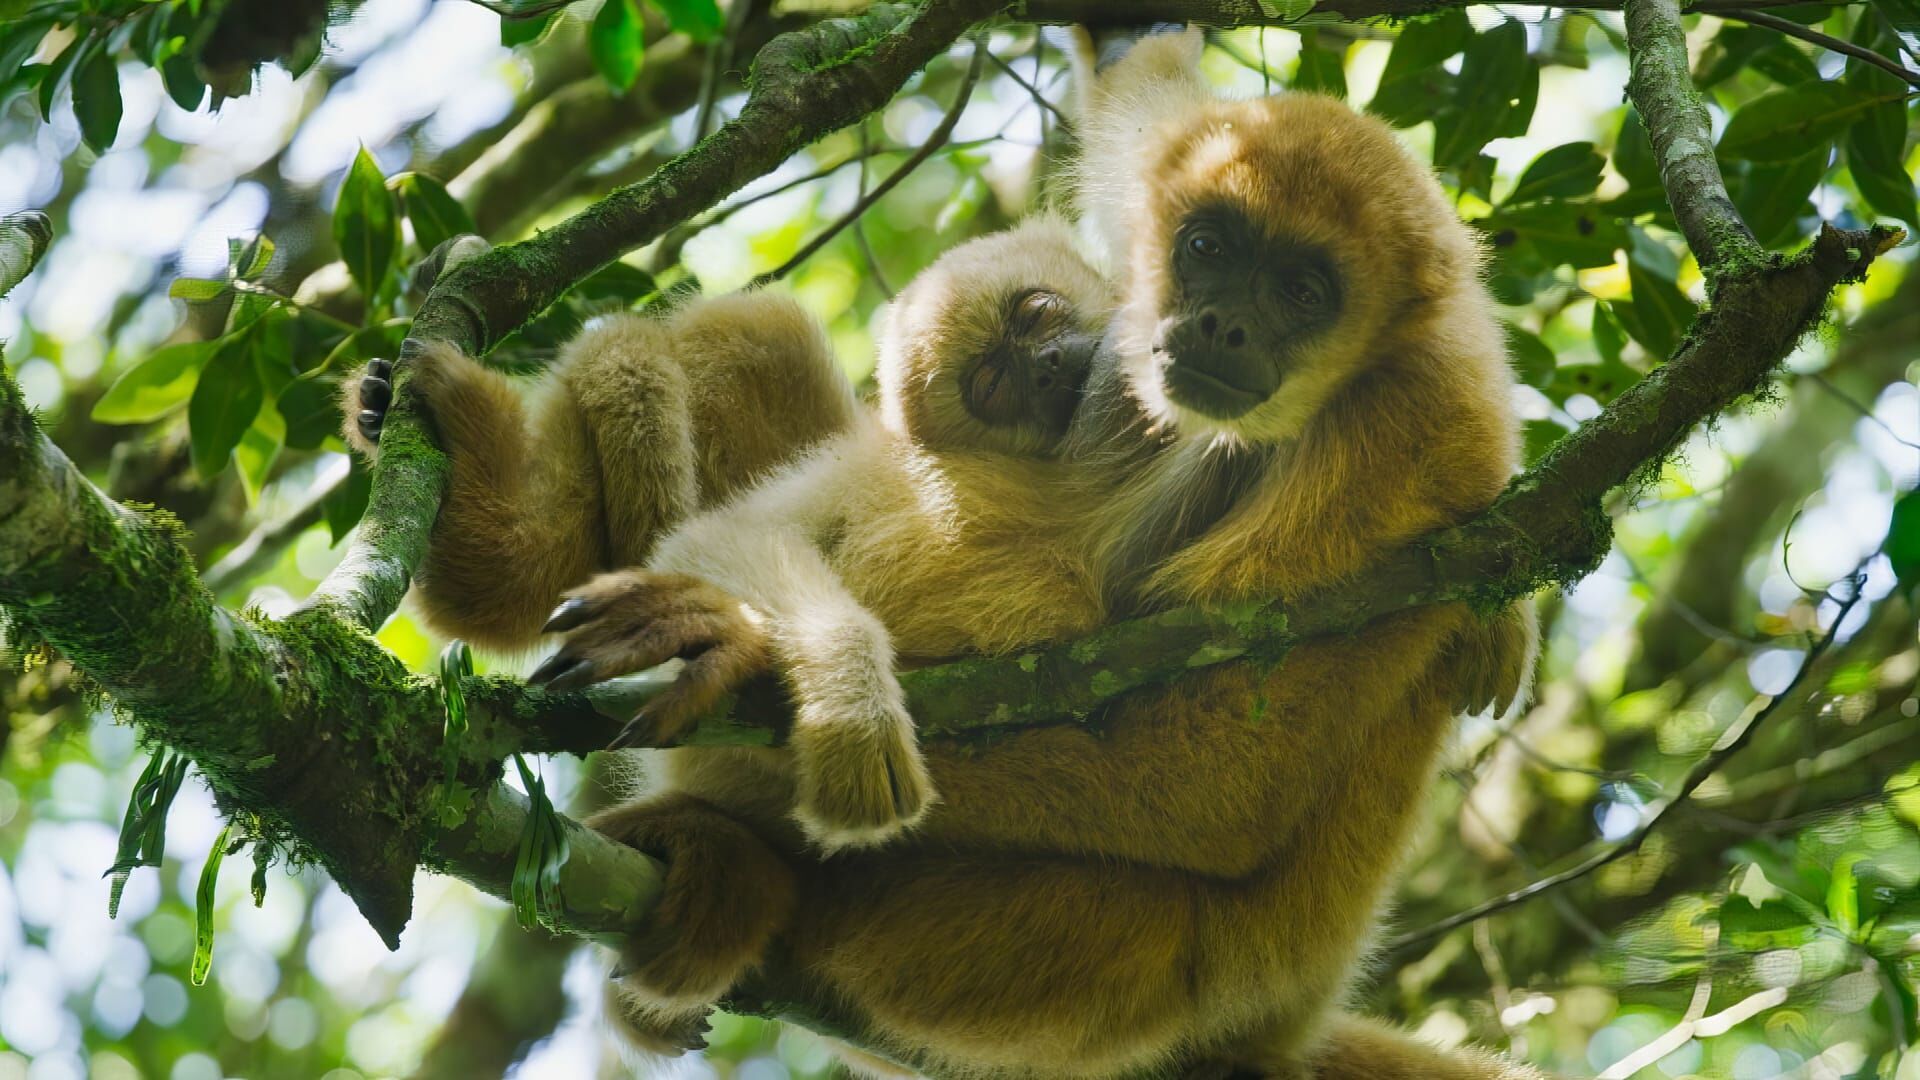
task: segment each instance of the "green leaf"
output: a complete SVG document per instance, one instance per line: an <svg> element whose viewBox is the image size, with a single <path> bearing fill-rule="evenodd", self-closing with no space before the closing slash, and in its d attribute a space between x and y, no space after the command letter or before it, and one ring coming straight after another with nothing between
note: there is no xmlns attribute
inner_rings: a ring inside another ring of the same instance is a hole
<svg viewBox="0 0 1920 1080"><path fill-rule="evenodd" d="M1550 198L1575 198L1591 194L1598 188L1605 161L1591 142L1574 142L1555 147L1542 153L1524 171L1512 192L1505 201L1506 205L1524 204Z"/></svg>
<svg viewBox="0 0 1920 1080"><path fill-rule="evenodd" d="M1620 363L1626 340L1625 331L1606 303L1595 302L1591 325L1591 337L1602 360L1609 363Z"/></svg>
<svg viewBox="0 0 1920 1080"><path fill-rule="evenodd" d="M231 267L233 275L238 280L252 280L265 271L270 264L275 251L275 243L264 234L259 234L249 243L241 247L233 259Z"/></svg>
<svg viewBox="0 0 1920 1080"><path fill-rule="evenodd" d="M1552 401L1563 404L1571 397L1577 394L1585 395L1604 405L1641 379L1640 372L1618 359L1604 359L1597 363L1570 363L1558 365L1543 390Z"/></svg>
<svg viewBox="0 0 1920 1080"><path fill-rule="evenodd" d="M1899 219L1920 230L1920 214L1916 213L1915 183L1905 164L1908 119L1906 106L1900 102L1888 102L1874 107L1848 129L1845 141L1848 168L1863 198L1874 211Z"/></svg>
<svg viewBox="0 0 1920 1080"><path fill-rule="evenodd" d="M189 112L197 111L207 95L208 89L192 57L183 50L163 61L159 67L165 89L169 97L177 106Z"/></svg>
<svg viewBox="0 0 1920 1080"><path fill-rule="evenodd" d="M1806 918L1788 904L1770 901L1756 905L1742 895L1730 895L1721 906L1719 920L1723 943L1745 951L1758 951L1777 948L1791 948L1806 944L1815 937L1817 930Z"/></svg>
<svg viewBox="0 0 1920 1080"><path fill-rule="evenodd" d="M1549 263L1569 265L1577 269L1610 265L1616 261L1616 252L1626 243L1626 232L1617 219L1585 206L1549 203L1501 210L1478 223L1488 234L1497 251L1519 247L1530 247Z"/></svg>
<svg viewBox="0 0 1920 1080"><path fill-rule="evenodd" d="M288 448L310 450L319 449L326 438L340 430L341 416L337 400L337 384L330 380L302 378L290 382L275 400L275 407L284 421L286 429L285 443Z"/></svg>
<svg viewBox="0 0 1920 1080"><path fill-rule="evenodd" d="M214 477L224 468L232 452L259 412L265 397L249 353L249 341L245 335L226 337L202 370L189 403L190 449L195 470L203 477Z"/></svg>
<svg viewBox="0 0 1920 1080"><path fill-rule="evenodd" d="M1300 33L1301 49L1298 66L1291 87L1298 91L1319 93L1343 99L1348 95L1344 67L1345 48L1321 47L1317 39L1317 31L1305 30Z"/></svg>
<svg viewBox="0 0 1920 1080"><path fill-rule="evenodd" d="M659 287L653 277L645 271L628 263L616 261L596 272L570 290L569 295L584 300L616 300L629 306L657 292Z"/></svg>
<svg viewBox="0 0 1920 1080"><path fill-rule="evenodd" d="M90 415L94 421L110 424L147 423L166 415L186 403L193 392L200 369L218 347L218 342L187 342L164 347L121 374L93 408Z"/></svg>
<svg viewBox="0 0 1920 1080"><path fill-rule="evenodd" d="M73 103L85 143L97 153L103 153L113 144L121 121L123 109L118 69L112 51L103 47L93 52L75 71L73 83Z"/></svg>
<svg viewBox="0 0 1920 1080"><path fill-rule="evenodd" d="M1910 591L1920 584L1920 489L1905 492L1894 504L1884 545L1884 550L1898 581Z"/></svg>
<svg viewBox="0 0 1920 1080"><path fill-rule="evenodd" d="M6 90L20 73L24 64L37 50L46 33L56 22L51 16L43 16L18 20L0 30L0 91Z"/></svg>
<svg viewBox="0 0 1920 1080"><path fill-rule="evenodd" d="M509 48L538 42L555 22L560 13L556 10L539 16L524 18L514 18L502 17L500 25L500 44Z"/></svg>
<svg viewBox="0 0 1920 1080"><path fill-rule="evenodd" d="M115 861L103 875L111 879L108 908L110 918L116 918L124 886L132 870L144 866L159 866L164 855L166 820L173 801L184 779L189 762L185 756L172 754L163 747L154 753L132 791L123 819Z"/></svg>
<svg viewBox="0 0 1920 1080"><path fill-rule="evenodd" d="M172 298L195 302L202 302L214 299L226 292L231 286L229 282L224 280L185 278L177 278L169 285L168 294Z"/></svg>
<svg viewBox="0 0 1920 1080"><path fill-rule="evenodd" d="M1652 355L1664 360L1673 354L1697 314L1697 309L1671 279L1635 255L1629 259L1629 280L1633 297L1632 310L1638 318L1640 332L1636 336Z"/></svg>
<svg viewBox="0 0 1920 1080"><path fill-rule="evenodd" d="M1453 169L1469 162L1489 140L1510 133L1516 116L1523 111L1530 118L1533 94L1537 94L1537 71L1527 53L1525 27L1517 21L1510 20L1473 37L1466 46L1460 73L1457 111L1443 113L1435 120L1435 164Z"/></svg>
<svg viewBox="0 0 1920 1080"><path fill-rule="evenodd" d="M649 0L652 4L666 16L672 30L686 34L696 41L702 42L710 40L717 36L723 25L723 18L715 0Z"/></svg>
<svg viewBox="0 0 1920 1080"><path fill-rule="evenodd" d="M1615 144L1612 159L1614 167L1631 187L1659 189L1661 182L1658 164L1654 156L1649 138L1636 111L1630 105L1625 111Z"/></svg>
<svg viewBox="0 0 1920 1080"><path fill-rule="evenodd" d="M1733 187L1734 202L1758 239L1767 246L1779 246L1797 239L1799 235L1796 224L1811 194L1827 171L1828 151L1824 147L1815 152L1782 164L1754 164Z"/></svg>
<svg viewBox="0 0 1920 1080"><path fill-rule="evenodd" d="M1443 103L1451 102L1456 78L1440 66L1445 60L1462 51L1473 37L1471 25L1462 9L1453 8L1404 23L1389 55L1368 110L1398 126L1409 126L1435 117Z"/></svg>
<svg viewBox="0 0 1920 1080"><path fill-rule="evenodd" d="M1524 460L1529 467L1538 461L1569 432L1567 428L1550 419L1525 421L1522 426Z"/></svg>
<svg viewBox="0 0 1920 1080"><path fill-rule="evenodd" d="M387 189L378 165L363 146L357 153L342 185L332 219L333 237L352 276L371 305L385 283L399 245L399 222L393 195Z"/></svg>
<svg viewBox="0 0 1920 1080"><path fill-rule="evenodd" d="M643 24L637 0L605 0L589 29L589 48L595 67L617 92L623 93L632 87L641 68L643 48Z"/></svg>
<svg viewBox="0 0 1920 1080"><path fill-rule="evenodd" d="M1920 0L1870 0L1871 5L1893 25L1907 51L1911 54L1920 54Z"/></svg>
<svg viewBox="0 0 1920 1080"><path fill-rule="evenodd" d="M234 461L242 481L243 488L249 507L256 502L286 437L286 423L276 409L261 409L243 434L233 453Z"/></svg>
<svg viewBox="0 0 1920 1080"><path fill-rule="evenodd" d="M1781 162L1804 156L1846 129L1874 107L1899 98L1865 92L1844 82L1821 82L1772 91L1744 105L1731 117L1719 144L1719 152L1727 157L1756 161Z"/></svg>
<svg viewBox="0 0 1920 1080"><path fill-rule="evenodd" d="M1552 377L1557 365L1557 357L1539 336L1513 322L1503 320L1510 362L1524 383L1537 388L1545 386Z"/></svg>
<svg viewBox="0 0 1920 1080"><path fill-rule="evenodd" d="M345 482L323 501L323 509L332 543L336 545L348 534L361 518L370 499L371 477L358 454L349 457L349 472Z"/></svg>
<svg viewBox="0 0 1920 1080"><path fill-rule="evenodd" d="M267 872L271 863L272 847L258 839L252 843L253 851L253 870L250 883L250 891L256 908L263 907L267 889Z"/></svg>
<svg viewBox="0 0 1920 1080"><path fill-rule="evenodd" d="M1836 927L1850 940L1856 938L1860 929L1858 883L1853 868L1860 856L1849 854L1837 859L1832 869L1826 899L1826 912Z"/></svg>
<svg viewBox="0 0 1920 1080"><path fill-rule="evenodd" d="M78 36L51 62L40 78L37 100L43 122L50 122L53 101L59 87L68 75L87 41L85 35Z"/></svg>
<svg viewBox="0 0 1920 1080"><path fill-rule="evenodd" d="M477 227L470 215L436 178L415 172L405 172L397 175L387 182L401 197L407 217L413 226L416 242L421 251L430 252L441 243L457 235L478 232Z"/></svg>
<svg viewBox="0 0 1920 1080"><path fill-rule="evenodd" d="M195 946L190 969L190 982L195 986L204 985L210 969L214 935L213 924L216 888L220 867L226 853L232 829L229 823L218 835L203 867L196 890L196 919Z"/></svg>

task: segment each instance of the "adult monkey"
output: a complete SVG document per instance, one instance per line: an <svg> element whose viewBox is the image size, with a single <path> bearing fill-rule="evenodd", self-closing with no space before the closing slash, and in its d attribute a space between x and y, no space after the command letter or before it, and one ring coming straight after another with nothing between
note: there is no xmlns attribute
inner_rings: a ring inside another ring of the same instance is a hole
<svg viewBox="0 0 1920 1080"><path fill-rule="evenodd" d="M1528 650L1525 609L1486 628L1458 604L1385 617L1346 640L1303 644L1277 666L1232 662L1117 702L1090 726L1020 730L982 747L929 743L926 761L943 798L916 831L882 849L791 861L792 912L780 926L744 929L865 1022L864 1042L888 1059L939 1074L977 1076L1215 1075L1235 1067L1286 1077L1529 1076L1524 1066L1433 1053L1388 1030L1328 1013L1353 972L1458 701L1517 694ZM1145 422L1172 428L1172 442L1144 455L1123 444L1107 459L1097 438L1085 460L1131 462L1121 493L1079 536L1139 603L1227 603L1296 595L1359 571L1388 549L1485 507L1513 471L1516 438L1502 340L1478 276L1478 252L1430 174L1383 127L1323 98L1213 101L1152 41L1119 68L1170 81L1158 112L1094 117L1084 133L1095 171L1125 178L1127 307L1116 333L1127 404L1102 411L1122 438ZM691 911L760 889L776 867L697 857L709 848L691 831L680 835L678 905ZM760 786L713 775L702 793L778 845L781 826ZM648 845L643 807L601 819L612 834ZM638 1019L654 1008L642 984Z"/></svg>

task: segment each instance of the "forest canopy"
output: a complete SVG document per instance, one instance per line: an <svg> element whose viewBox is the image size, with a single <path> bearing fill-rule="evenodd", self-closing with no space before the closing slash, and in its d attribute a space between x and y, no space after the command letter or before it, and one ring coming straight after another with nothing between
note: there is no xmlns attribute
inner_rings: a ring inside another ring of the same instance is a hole
<svg viewBox="0 0 1920 1080"><path fill-rule="evenodd" d="M1913 273L1920 4L1696 1L1560 6L1344 0L866 4L692 0L0 0L0 528L0 1077L581 1075L616 1061L595 1016L605 965L580 939L645 917L658 866L571 824L629 787L634 765L598 753L647 680L588 695L545 695L520 683L537 658L483 656L429 637L402 598L431 526L447 464L402 389L377 475L341 443L340 382L367 361L447 339L528 383L594 318L747 287L783 290L821 320L847 376L869 385L880 311L947 247L1063 204L1075 129L1064 23L1088 22L1104 42L1158 22L1206 26L1205 77L1227 94L1330 93L1387 121L1436 174L1483 245L1524 418L1526 472L1492 511L1317 605L1284 614L1121 625L1048 657L1044 687L1007 658L910 673L914 717L933 737L991 737L989 714L1070 723L1101 699L1169 677L1196 642L1274 652L1416 600L1538 598L1544 635L1534 697L1515 714L1462 719L1358 1002L1444 1045L1482 1043L1566 1076L1920 1078L1920 690L1920 276ZM739 1001L676 1076L825 1076L827 1053L781 1003ZM701 725L705 741L773 740L745 707Z"/></svg>

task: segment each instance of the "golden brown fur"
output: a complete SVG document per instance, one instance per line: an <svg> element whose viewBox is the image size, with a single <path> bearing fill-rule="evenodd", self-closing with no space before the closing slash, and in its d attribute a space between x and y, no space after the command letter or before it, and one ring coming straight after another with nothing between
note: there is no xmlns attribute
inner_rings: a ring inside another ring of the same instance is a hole
<svg viewBox="0 0 1920 1080"><path fill-rule="evenodd" d="M929 741L922 759L940 798L910 832L881 847L817 857L787 821L796 782L780 751L669 751L668 786L703 803L719 836L746 824L767 849L685 887L716 897L764 889L771 865L789 869L794 902L712 950L702 986L726 983L761 939L865 1021L864 1049L903 1066L963 1077L1214 1075L1231 1065L1277 1076L1533 1076L1525 1067L1430 1054L1387 1030L1330 1014L1366 944L1463 689L1457 655L1487 639L1467 610L1451 605L1394 614L1345 639L1303 644L1277 665L1235 662L1120 700L1086 726L1024 730L981 745ZM841 583L882 622L902 655L939 655L963 645L992 648L1077 633L1080 608L1021 603L1004 617L968 624L941 601L983 578L993 583L961 604L1020 602L1006 560L1046 548L1058 574L1098 590L1141 569L1141 603L1221 603L1300 595L1358 573L1383 552L1486 506L1515 467L1515 431L1501 337L1478 279L1477 252L1429 174L1383 128L1330 101L1296 96L1227 104L1196 97L1165 113L1145 139L1119 122L1086 127L1091 168L1126 180L1127 309L1116 335L1137 422L1121 422L1116 438L1153 437L1153 451L1067 459L1080 476L1034 503L1004 488L960 542L875 525L912 504L865 505L827 530ZM1168 233L1201 200L1226 200L1268 228L1326 245L1353 286L1353 303L1284 390L1231 424L1193 415L1167 399L1148 334L1163 305ZM643 848L658 802L611 810L596 825ZM1140 522L1192 530L1168 558ZM685 1024L687 1003L640 975L625 992L673 1002ZM970 488L963 456L945 455L943 493ZM1190 490L1220 476L1233 484L1218 506ZM1503 673L1473 693L1509 697L1520 677ZM1507 651L1527 637L1510 625L1490 639ZM1132 463L1120 480L1084 461ZM726 575L721 563L673 570ZM922 475L900 497L929 488Z"/></svg>
<svg viewBox="0 0 1920 1080"><path fill-rule="evenodd" d="M807 447L852 424L857 404L817 322L788 297L759 293L693 300L667 317L607 315L566 346L530 410L511 381L447 346L435 345L416 360L413 388L425 403L454 471L414 593L430 628L489 650L529 649L562 592L596 573L645 561L661 533L697 509L717 504ZM360 378L344 382L348 442L370 457L378 451L355 430Z"/></svg>

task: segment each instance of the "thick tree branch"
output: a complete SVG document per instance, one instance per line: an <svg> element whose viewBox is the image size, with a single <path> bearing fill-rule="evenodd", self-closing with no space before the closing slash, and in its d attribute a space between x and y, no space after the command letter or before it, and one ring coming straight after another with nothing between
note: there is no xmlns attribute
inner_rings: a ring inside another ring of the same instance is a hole
<svg viewBox="0 0 1920 1080"><path fill-rule="evenodd" d="M1757 258L1762 251L1731 201L1715 158L1709 116L1692 79L1678 0L1625 0L1625 18L1630 66L1628 94L1641 117L1659 164L1662 182L1686 241L1711 282L1727 264Z"/></svg>

